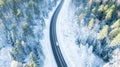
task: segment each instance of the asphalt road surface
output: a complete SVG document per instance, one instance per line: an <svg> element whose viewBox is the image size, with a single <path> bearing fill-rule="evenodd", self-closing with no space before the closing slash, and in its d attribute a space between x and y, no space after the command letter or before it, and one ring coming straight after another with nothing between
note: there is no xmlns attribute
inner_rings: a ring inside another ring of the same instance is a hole
<svg viewBox="0 0 120 67"><path fill-rule="evenodd" d="M63 56L62 55L59 45L59 43L57 39L56 30L56 21L59 13L61 9L64 2L64 0L61 0L61 1L54 13L51 20L50 27L50 40L52 48L53 53L58 67L68 67L65 61Z"/></svg>

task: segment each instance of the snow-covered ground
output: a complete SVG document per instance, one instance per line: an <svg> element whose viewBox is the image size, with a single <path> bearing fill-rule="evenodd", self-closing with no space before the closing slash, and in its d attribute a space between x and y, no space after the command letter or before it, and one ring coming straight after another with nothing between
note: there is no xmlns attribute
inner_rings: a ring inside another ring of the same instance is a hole
<svg viewBox="0 0 120 67"><path fill-rule="evenodd" d="M57 23L57 34L58 42L60 42L56 45L59 45L62 52L64 58L68 66L69 67L102 67L102 66L104 63L101 58L100 58L97 56L92 52L93 48L92 46L88 47L87 43L78 45L76 44L76 40L79 35L83 35L79 37L81 37L82 41L86 40L88 35L91 35L89 29L83 26L78 26L77 22L73 20L74 11L71 5L71 0L65 0L61 10L58 16ZM43 39L39 39L40 38L36 36L39 34L42 34L41 31L38 30L42 28L44 28L40 25L39 24L33 28L35 29L33 30L36 38L35 40L37 40L37 38L40 42L38 43L41 43L43 54L44 52L45 59L42 60L44 63L43 67L57 67L55 59L53 55L53 54L50 42L49 34L50 22L53 14L55 10L59 4L61 0L58 0L57 4L58 5L51 10L49 14L49 18L47 18L46 12L45 15L46 19L44 19L45 21L45 25L46 25L44 30L43 31ZM7 40L6 35L4 28L4 24L3 26L1 19L0 22L0 67L9 67L11 65L13 67L14 67L14 64L18 65L18 62L11 60L10 53L12 50L11 44L9 44L5 41ZM116 50L115 52L117 55L120 50ZM28 61L31 59L28 57L27 56L26 61ZM82 23L84 23L84 20L79 21ZM114 59L115 57L115 61L116 60L116 56L115 55ZM46 0L47 4L49 1ZM24 41L21 42L24 44ZM43 57L44 56L40 57L43 58ZM18 12L19 14L19 9ZM33 41L34 43L34 38ZM84 8L83 6L82 8ZM49 9L51 9L50 7ZM37 21L36 19L35 21ZM39 27L41 26L41 28Z"/></svg>
<svg viewBox="0 0 120 67"><path fill-rule="evenodd" d="M8 47L4 47L6 48L2 48L0 51L0 67L8 67L10 64L11 60L10 55L10 53L9 50L10 52L12 48Z"/></svg>
<svg viewBox="0 0 120 67"><path fill-rule="evenodd" d="M57 21L57 35L59 43L59 45L61 49L65 60L69 67L102 67L103 61L98 57L92 53L92 47L85 46L81 45L81 46L76 45L75 41L77 36L76 37L78 30L79 32L79 25L78 27L77 23L74 23L72 22L74 10L71 9L70 0L65 0L64 4L59 14ZM83 31L82 30L83 34L80 35L89 34L89 32L87 33L85 33L87 31ZM85 22L83 21L81 20L81 22Z"/></svg>
<svg viewBox="0 0 120 67"><path fill-rule="evenodd" d="M44 13L43 15L46 17L42 17L43 19L39 19L35 20L37 19L33 20L37 25L32 27L35 27L31 29L33 29L33 33L35 34L35 38L33 38L31 37L32 40L28 40L30 41L29 44L32 46L31 49L38 45L39 44L37 44L34 42L39 40L40 46L42 46L42 48L40 47L37 48L41 48L37 51L43 52L45 53L43 53L45 57L45 61L44 58L41 54L40 56L42 56L41 59L40 64L41 62L41 66L40 67L57 67L52 51L50 42L49 33L49 27L51 19L52 16L54 12L61 0L59 0L57 1L57 5L55 5L55 1L53 0L43 0L46 2L44 3L43 1L43 4L41 4L43 8L41 9L40 7L40 10L44 9L42 10L46 11L42 13ZM7 39L6 37L7 33L6 35L6 29L4 29L4 25L2 24L3 22L0 17L0 67L16 67L20 66L21 67L23 64L23 66L30 63L31 60L29 56L27 56L25 60L26 64L24 64L15 60L12 59L10 53L10 51L11 53L14 47L11 46L11 42L10 44L6 43L9 41L6 41L10 38ZM46 25L44 30L43 33L42 32L42 31L44 27L44 21L42 20L45 20L45 25ZM32 13L34 14L31 15L35 17L35 14L31 11L33 10L31 9L30 8L31 12ZM48 16L47 17L47 12L51 12L49 14L49 18L47 18ZM26 43L23 41L21 42L25 45ZM21 29L20 27L19 29L17 30L21 32L20 28ZM42 66L42 62L44 62L44 65ZM38 35L41 35L43 36L38 37ZM33 45L30 43L30 42L34 43L33 44ZM24 55L24 53L22 54L19 56ZM50 1L54 3L49 3ZM11 27L10 25L6 24L7 25ZM29 37L26 39L30 39ZM8 8L10 8L9 5ZM40 18L41 18L41 16L39 16ZM38 22L42 21L41 22L41 23ZM20 24L22 24L21 21ZM22 8L25 9L27 8ZM25 14L24 10L23 11ZM10 12L9 10L8 13ZM22 7L21 5L20 7ZM22 20L21 18L20 20ZM43 27L42 25L43 23ZM15 32L17 32L16 30ZM41 34L43 34L45 35L43 35ZM19 34L18 36L20 36ZM26 48L25 50L27 50ZM21 56L20 58L22 58ZM53 7L54 6L56 7ZM26 17L25 18L26 20ZM9 35L8 36L9 38ZM44 39L41 39L42 38ZM33 42L32 41L33 39Z"/></svg>
<svg viewBox="0 0 120 67"><path fill-rule="evenodd" d="M11 60L10 55L10 51L13 49L9 46L12 46L5 41L7 40L5 31L4 26L1 20L0 21L0 67L8 67L6 66L10 65Z"/></svg>

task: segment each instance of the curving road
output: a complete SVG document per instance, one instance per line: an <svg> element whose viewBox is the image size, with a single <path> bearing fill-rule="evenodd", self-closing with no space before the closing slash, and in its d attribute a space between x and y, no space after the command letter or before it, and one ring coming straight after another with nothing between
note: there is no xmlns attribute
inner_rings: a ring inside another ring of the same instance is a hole
<svg viewBox="0 0 120 67"><path fill-rule="evenodd" d="M59 67L67 67L67 65L62 55L58 42L56 32L56 23L57 17L61 9L64 2L64 0L61 0L61 1L54 13L51 20L50 27L50 40L52 48L53 53L57 64L58 66Z"/></svg>

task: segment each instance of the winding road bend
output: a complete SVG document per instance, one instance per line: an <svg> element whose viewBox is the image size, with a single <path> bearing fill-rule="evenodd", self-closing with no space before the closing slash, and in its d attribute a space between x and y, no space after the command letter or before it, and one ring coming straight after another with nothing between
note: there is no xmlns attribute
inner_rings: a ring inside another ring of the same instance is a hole
<svg viewBox="0 0 120 67"><path fill-rule="evenodd" d="M58 67L68 67L62 55L62 53L59 46L56 33L56 23L58 15L61 9L64 2L64 0L61 0L61 1L54 13L51 20L50 27L50 40L52 48L53 53Z"/></svg>

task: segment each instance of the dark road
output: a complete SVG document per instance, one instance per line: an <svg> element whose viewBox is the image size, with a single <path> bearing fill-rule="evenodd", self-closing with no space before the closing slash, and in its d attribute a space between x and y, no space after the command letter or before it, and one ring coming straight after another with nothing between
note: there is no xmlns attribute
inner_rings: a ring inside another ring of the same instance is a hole
<svg viewBox="0 0 120 67"><path fill-rule="evenodd" d="M56 23L58 15L61 9L64 2L64 0L62 0L55 11L52 17L50 25L50 40L52 48L53 53L57 64L58 66L59 67L67 67L67 65L62 55L62 53L58 44L58 42L56 32Z"/></svg>

